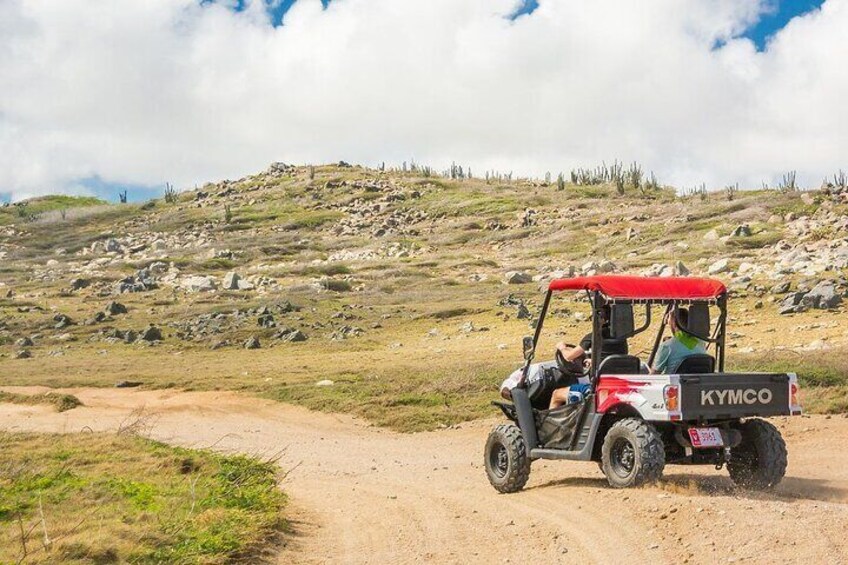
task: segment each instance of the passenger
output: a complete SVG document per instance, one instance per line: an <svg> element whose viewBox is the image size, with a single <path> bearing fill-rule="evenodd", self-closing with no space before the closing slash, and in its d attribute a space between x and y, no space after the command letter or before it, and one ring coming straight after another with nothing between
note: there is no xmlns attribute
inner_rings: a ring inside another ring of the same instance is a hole
<svg viewBox="0 0 848 565"><path fill-rule="evenodd" d="M681 330L678 324L678 320L684 327L688 327L689 311L685 308L680 308L677 312L677 317L671 314L667 315L666 321L671 332L672 336L664 341L660 346L653 366L650 370L651 373L666 373L677 369L684 359L692 355L706 353L705 342Z"/></svg>
<svg viewBox="0 0 848 565"><path fill-rule="evenodd" d="M609 305L604 305L601 310L602 335L603 339L599 362L611 355L628 355L628 345L626 339L612 339L610 325L611 309ZM570 347L561 341L556 347L567 362L582 361L587 364L586 356L592 349L592 331L581 340L579 347ZM552 395L549 409L553 409L568 403L569 393L573 387L564 387L555 390ZM581 388L580 392L586 393L585 388Z"/></svg>

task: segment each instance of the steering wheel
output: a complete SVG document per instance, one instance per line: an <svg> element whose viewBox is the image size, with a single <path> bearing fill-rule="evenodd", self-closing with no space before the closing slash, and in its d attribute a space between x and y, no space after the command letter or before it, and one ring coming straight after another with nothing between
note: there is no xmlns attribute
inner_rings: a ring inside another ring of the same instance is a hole
<svg viewBox="0 0 848 565"><path fill-rule="evenodd" d="M570 362L565 359L560 349L558 347L555 352L555 358L558 368L563 372L568 372L569 368ZM566 347L572 348L576 347L572 344L566 344L565 343Z"/></svg>

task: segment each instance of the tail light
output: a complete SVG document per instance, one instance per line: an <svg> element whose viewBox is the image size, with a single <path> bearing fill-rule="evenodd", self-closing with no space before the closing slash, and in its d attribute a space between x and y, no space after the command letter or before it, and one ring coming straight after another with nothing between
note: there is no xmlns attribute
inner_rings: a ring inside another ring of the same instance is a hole
<svg viewBox="0 0 848 565"><path fill-rule="evenodd" d="M792 382L790 385L790 406L795 407L800 406L799 397L799 388L797 382Z"/></svg>
<svg viewBox="0 0 848 565"><path fill-rule="evenodd" d="M679 385L666 385L663 390L664 401L666 410L671 412L675 412L679 410Z"/></svg>

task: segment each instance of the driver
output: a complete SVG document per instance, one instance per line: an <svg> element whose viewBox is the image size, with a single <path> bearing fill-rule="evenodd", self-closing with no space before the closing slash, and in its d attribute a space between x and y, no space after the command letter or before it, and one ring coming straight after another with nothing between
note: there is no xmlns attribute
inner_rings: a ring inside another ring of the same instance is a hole
<svg viewBox="0 0 848 565"><path fill-rule="evenodd" d="M608 304L601 308L601 326L603 341L601 347L600 358L599 362L608 356L620 354L624 355L628 354L628 345L626 339L612 339L611 334L610 322L611 316L611 308ZM568 363L579 362L587 364L586 354L592 351L592 332L588 332L582 339L579 346L570 346L561 341L556 347L557 353ZM568 396L572 387L564 387L555 390L552 395L549 409L553 409L568 403ZM585 393L585 389L580 391Z"/></svg>

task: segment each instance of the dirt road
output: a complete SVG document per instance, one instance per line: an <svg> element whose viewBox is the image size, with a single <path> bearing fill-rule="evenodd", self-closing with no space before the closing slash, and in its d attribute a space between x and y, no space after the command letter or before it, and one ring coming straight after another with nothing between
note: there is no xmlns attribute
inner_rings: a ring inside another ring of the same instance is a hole
<svg viewBox="0 0 848 565"><path fill-rule="evenodd" d="M735 491L723 470L669 466L660 486L622 492L609 489L595 463L535 462L527 490L513 495L498 495L487 483L482 466L482 449L491 421L466 424L457 429L409 435L396 434L343 415L327 415L231 393L193 393L115 389L67 389L86 405L60 414L45 406L0 405L0 430L70 432L113 430L137 421L155 439L186 446L204 447L269 456L281 453L280 465L290 472L282 483L291 500L290 516L295 532L280 555L280 563L522 563L621 562L686 563L848 563L848 418L803 417L778 422L787 440L791 459L786 479L774 493L763 494ZM33 387L4 389L21 393L47 390Z"/></svg>

